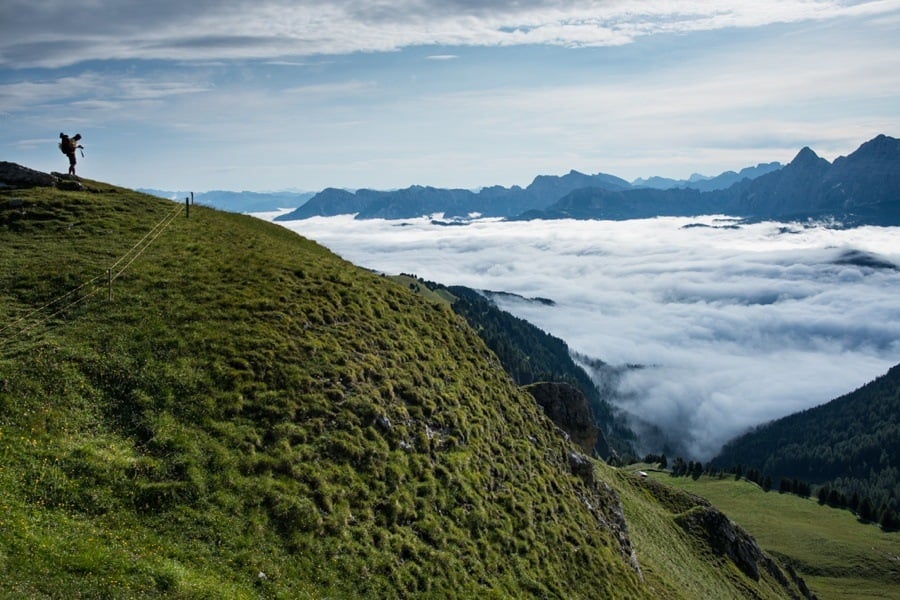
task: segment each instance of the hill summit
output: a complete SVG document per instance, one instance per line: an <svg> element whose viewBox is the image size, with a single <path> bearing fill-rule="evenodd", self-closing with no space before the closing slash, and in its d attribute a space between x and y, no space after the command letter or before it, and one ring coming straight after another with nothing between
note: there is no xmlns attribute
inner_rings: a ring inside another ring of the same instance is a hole
<svg viewBox="0 0 900 600"><path fill-rule="evenodd" d="M311 598L332 597L763 598L800 597L805 587L716 509L693 497L613 469L584 455L559 432L528 393L517 388L476 334L446 306L430 303L387 278L362 270L290 231L250 217L174 203L94 181L79 179L80 190L8 185L0 191L0 501L0 590L12 597L148 597Z"/></svg>

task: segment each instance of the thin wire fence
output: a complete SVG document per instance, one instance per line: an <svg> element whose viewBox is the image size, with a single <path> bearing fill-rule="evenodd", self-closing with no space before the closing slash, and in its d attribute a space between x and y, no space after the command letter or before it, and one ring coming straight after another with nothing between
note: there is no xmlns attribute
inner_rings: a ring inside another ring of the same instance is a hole
<svg viewBox="0 0 900 600"><path fill-rule="evenodd" d="M123 274L137 258L141 256L162 234L182 212L188 210L186 201L185 205L179 205L151 228L148 232L101 274L88 279L73 289L51 300L0 328L0 354L8 351L13 342L71 308L98 294L105 289L110 290L112 282Z"/></svg>

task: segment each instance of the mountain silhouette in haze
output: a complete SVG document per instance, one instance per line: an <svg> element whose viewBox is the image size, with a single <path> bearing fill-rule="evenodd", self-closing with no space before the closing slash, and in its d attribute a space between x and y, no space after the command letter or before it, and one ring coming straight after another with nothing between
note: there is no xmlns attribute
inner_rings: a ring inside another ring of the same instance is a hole
<svg viewBox="0 0 900 600"><path fill-rule="evenodd" d="M588 175L574 170L563 176L540 175L527 188L494 186L477 191L416 186L390 191L363 189L354 192L331 188L319 192L301 207L276 219L282 221L353 213L356 218L404 219L442 213L445 218L498 217L518 220L571 218L621 220L662 216L694 216L710 214L726 214L752 220L830 220L846 225L900 225L900 140L880 134L853 152L830 163L808 147L802 148L791 162L783 167L778 162L764 163L735 172L729 171L712 178L694 176L689 180L673 180L655 177L630 183L616 176L602 173Z"/></svg>
<svg viewBox="0 0 900 600"><path fill-rule="evenodd" d="M564 218L620 220L661 216L694 216L708 214L727 214L753 220L834 220L846 226L869 225L900 225L900 140L880 134L846 157L841 157L830 163L805 146L787 166L752 179L745 179L726 189L703 192L691 189L633 189L620 191L592 188L577 190L567 195L545 210L528 212L518 216L519 220Z"/></svg>
<svg viewBox="0 0 900 600"><path fill-rule="evenodd" d="M754 179L760 176L782 168L782 163L777 162L762 163L752 167L747 167L738 172L732 171L726 171L715 177L707 177L697 174L692 175L688 180L678 180L656 176L645 179L638 178L632 182L632 187L639 188L669 189L676 188L689 188L701 191L708 191L725 189L745 179Z"/></svg>
<svg viewBox="0 0 900 600"><path fill-rule="evenodd" d="M412 218L439 213L449 218L466 217L475 214L485 217L509 217L531 210L542 209L574 190L587 187L615 190L622 190L631 188L629 182L615 176L601 173L589 175L573 170L563 176L538 175L528 187L515 186L508 188L501 186L486 187L476 192L463 189L447 189L416 185L399 190L383 191L363 189L352 192L331 188L322 191L296 210L275 219L281 221L302 219L317 216L334 216L340 214L356 214L357 219L377 218L390 219Z"/></svg>

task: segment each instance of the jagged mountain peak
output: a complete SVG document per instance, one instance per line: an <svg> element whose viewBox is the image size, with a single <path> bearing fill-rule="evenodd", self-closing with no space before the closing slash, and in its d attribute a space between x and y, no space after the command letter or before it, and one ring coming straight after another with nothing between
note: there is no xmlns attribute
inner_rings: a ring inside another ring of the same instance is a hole
<svg viewBox="0 0 900 600"><path fill-rule="evenodd" d="M855 152L849 155L855 158L876 159L883 159L887 158L896 159L900 154L900 139L881 134L862 144Z"/></svg>
<svg viewBox="0 0 900 600"><path fill-rule="evenodd" d="M788 166L793 168L815 166L821 166L830 164L827 160L819 156L809 146L804 146L789 164Z"/></svg>

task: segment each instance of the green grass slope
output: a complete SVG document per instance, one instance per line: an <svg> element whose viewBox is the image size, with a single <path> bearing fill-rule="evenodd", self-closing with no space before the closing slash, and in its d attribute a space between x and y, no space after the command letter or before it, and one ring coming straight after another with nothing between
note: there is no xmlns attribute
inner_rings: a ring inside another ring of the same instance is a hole
<svg viewBox="0 0 900 600"><path fill-rule="evenodd" d="M528 395L517 389L473 331L445 306L423 300L400 285L346 263L325 249L282 228L248 217L193 206L187 219L179 205L88 180L86 192L41 189L0 191L0 596L16 598L231 598L438 597L657 598L661 580L666 597L693 598L692 568L705 553L701 538L682 526L678 535L694 558L674 576L642 578L631 563L632 551L662 569L661 537L643 533L634 548L625 532L616 491L635 497L627 481L602 470L598 481L570 458L572 450ZM765 572L757 579L731 570L730 576L707 581L734 596L785 597L796 588L776 585ZM662 524L644 516L637 530L670 527L670 514Z"/></svg>
<svg viewBox="0 0 900 600"><path fill-rule="evenodd" d="M900 597L900 533L883 531L876 527L858 522L850 512L820 505L813 500L770 491L766 494L759 486L745 480L735 481L733 477L721 478L703 476L696 480L686 477L673 478L663 473L650 473L653 477L668 485L674 486L704 497L725 512L754 536L762 548L791 566L800 574L820 599L890 599Z"/></svg>

